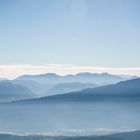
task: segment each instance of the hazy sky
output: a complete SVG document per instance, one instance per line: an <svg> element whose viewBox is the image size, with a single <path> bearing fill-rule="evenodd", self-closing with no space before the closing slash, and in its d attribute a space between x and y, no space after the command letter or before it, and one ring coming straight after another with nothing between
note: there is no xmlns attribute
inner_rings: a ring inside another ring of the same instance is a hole
<svg viewBox="0 0 140 140"><path fill-rule="evenodd" d="M78 66L107 67L127 68L128 67L140 67L140 0L0 0L0 65L27 65L25 64L36 65L61 64L69 64Z"/></svg>

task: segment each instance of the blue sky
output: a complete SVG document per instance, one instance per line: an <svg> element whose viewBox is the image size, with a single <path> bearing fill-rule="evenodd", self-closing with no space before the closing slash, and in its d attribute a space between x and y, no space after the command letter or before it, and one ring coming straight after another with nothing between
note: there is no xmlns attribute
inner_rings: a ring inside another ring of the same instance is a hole
<svg viewBox="0 0 140 140"><path fill-rule="evenodd" d="M140 67L140 14L140 0L0 0L0 64L3 65L23 65L27 64L34 65L59 64L68 64L82 66L105 67Z"/></svg>

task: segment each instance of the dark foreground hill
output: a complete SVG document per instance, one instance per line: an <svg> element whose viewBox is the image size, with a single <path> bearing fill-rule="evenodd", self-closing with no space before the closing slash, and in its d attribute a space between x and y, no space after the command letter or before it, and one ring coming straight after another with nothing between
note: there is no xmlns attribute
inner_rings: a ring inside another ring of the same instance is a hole
<svg viewBox="0 0 140 140"><path fill-rule="evenodd" d="M6 134L0 134L0 139L3 140L139 140L140 136L140 131L134 131L136 132L132 132L122 133L109 135L101 136L49 136L33 135L25 136L21 136Z"/></svg>

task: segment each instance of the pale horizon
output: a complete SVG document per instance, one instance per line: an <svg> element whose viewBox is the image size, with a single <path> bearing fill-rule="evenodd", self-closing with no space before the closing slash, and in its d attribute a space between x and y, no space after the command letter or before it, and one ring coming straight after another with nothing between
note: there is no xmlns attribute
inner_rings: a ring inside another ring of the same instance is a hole
<svg viewBox="0 0 140 140"><path fill-rule="evenodd" d="M98 73L103 73L105 72L116 75L123 75L136 76L140 76L140 67L103 67L85 66L81 66L66 64L56 64L38 65L33 65L29 64L23 65L19 65L15 64L17 65L0 65L0 78L4 78L11 79L11 80L23 75L33 75L42 74L51 73L55 73L59 75L60 75L75 74L83 72Z"/></svg>

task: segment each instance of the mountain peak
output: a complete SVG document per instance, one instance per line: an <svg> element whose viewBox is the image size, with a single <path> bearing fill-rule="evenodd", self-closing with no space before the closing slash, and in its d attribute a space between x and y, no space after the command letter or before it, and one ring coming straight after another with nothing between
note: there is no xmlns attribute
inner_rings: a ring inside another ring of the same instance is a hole
<svg viewBox="0 0 140 140"><path fill-rule="evenodd" d="M60 76L55 73L47 73L45 74L40 74L39 76L52 77L58 77Z"/></svg>

